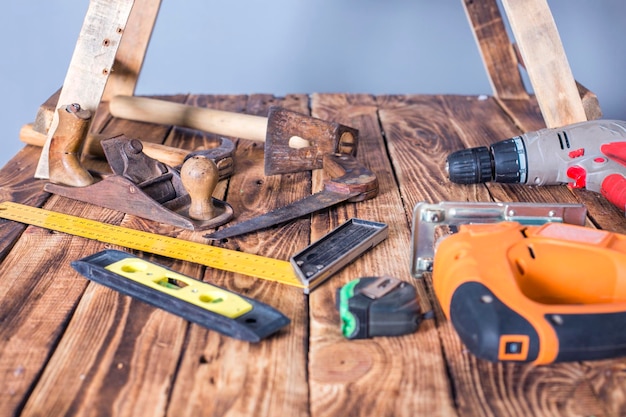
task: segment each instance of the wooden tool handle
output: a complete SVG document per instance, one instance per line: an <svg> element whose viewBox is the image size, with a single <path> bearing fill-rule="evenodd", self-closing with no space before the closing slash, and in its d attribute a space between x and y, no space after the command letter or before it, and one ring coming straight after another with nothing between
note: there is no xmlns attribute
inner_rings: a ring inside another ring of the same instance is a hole
<svg viewBox="0 0 626 417"><path fill-rule="evenodd" d="M268 122L266 117L203 108L149 98L129 96L114 96L109 103L109 111L113 116L131 120L169 125L175 125L204 131L221 135L235 137L264 142L266 137Z"/></svg>
<svg viewBox="0 0 626 417"><path fill-rule="evenodd" d="M82 109L79 104L73 104L60 107L57 111L59 123L50 141L49 156L49 178L52 183L81 187L92 184L94 180L90 173L81 165L80 156L83 143L90 125L92 115L90 111Z"/></svg>
<svg viewBox="0 0 626 417"><path fill-rule="evenodd" d="M177 166L182 164L189 152L185 150L164 145L147 142L142 142L143 146L143 152L150 157L170 166ZM32 124L27 124L22 127L19 134L20 140L24 143L35 146L43 147L46 140L46 135L34 130ZM109 137L96 134L88 134L83 149L83 153L89 155L99 157L104 157L104 153L100 141Z"/></svg>

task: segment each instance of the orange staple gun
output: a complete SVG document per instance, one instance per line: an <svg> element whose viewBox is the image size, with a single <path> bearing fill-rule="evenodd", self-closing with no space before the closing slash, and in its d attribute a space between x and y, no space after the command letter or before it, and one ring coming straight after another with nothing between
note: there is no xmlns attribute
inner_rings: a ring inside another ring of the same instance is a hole
<svg viewBox="0 0 626 417"><path fill-rule="evenodd" d="M626 355L626 236L582 226L550 221L541 225L529 225L503 218L504 222L488 224L461 224L457 233L441 239L435 254L432 280L435 292L445 315L449 318L464 344L476 356L493 362L500 361L532 362L536 364L609 358ZM421 269L414 252L413 275L418 276L427 271ZM415 214L423 217L427 210L423 205Z"/></svg>

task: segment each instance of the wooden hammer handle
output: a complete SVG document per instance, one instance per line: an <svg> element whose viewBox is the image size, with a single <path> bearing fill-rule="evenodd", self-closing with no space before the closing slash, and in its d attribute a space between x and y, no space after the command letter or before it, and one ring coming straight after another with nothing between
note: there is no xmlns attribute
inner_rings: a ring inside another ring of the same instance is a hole
<svg viewBox="0 0 626 417"><path fill-rule="evenodd" d="M175 125L190 128L221 135L265 142L268 123L268 119L264 117L198 107L155 99L142 97L128 96L114 96L109 103L109 111L113 116L130 120L170 125Z"/></svg>

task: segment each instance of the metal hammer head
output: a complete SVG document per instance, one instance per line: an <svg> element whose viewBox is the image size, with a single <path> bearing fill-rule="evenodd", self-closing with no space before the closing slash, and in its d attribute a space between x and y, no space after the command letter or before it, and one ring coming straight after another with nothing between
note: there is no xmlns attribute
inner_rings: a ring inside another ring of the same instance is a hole
<svg viewBox="0 0 626 417"><path fill-rule="evenodd" d="M265 175L270 175L297 172L322 168L324 155L338 153L356 156L358 137L358 130L344 125L312 117L296 112L273 106L269 111L267 133L265 145Z"/></svg>

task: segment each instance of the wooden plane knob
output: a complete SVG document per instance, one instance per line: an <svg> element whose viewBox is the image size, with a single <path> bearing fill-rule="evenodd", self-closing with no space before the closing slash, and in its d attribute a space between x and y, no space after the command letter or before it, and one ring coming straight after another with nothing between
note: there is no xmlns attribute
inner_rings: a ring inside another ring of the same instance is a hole
<svg viewBox="0 0 626 417"><path fill-rule="evenodd" d="M188 159L181 168L181 180L191 199L191 203L189 209L189 217L196 220L209 220L215 217L215 208L212 201L212 195L218 181L218 169L214 161L201 155L197 155Z"/></svg>

